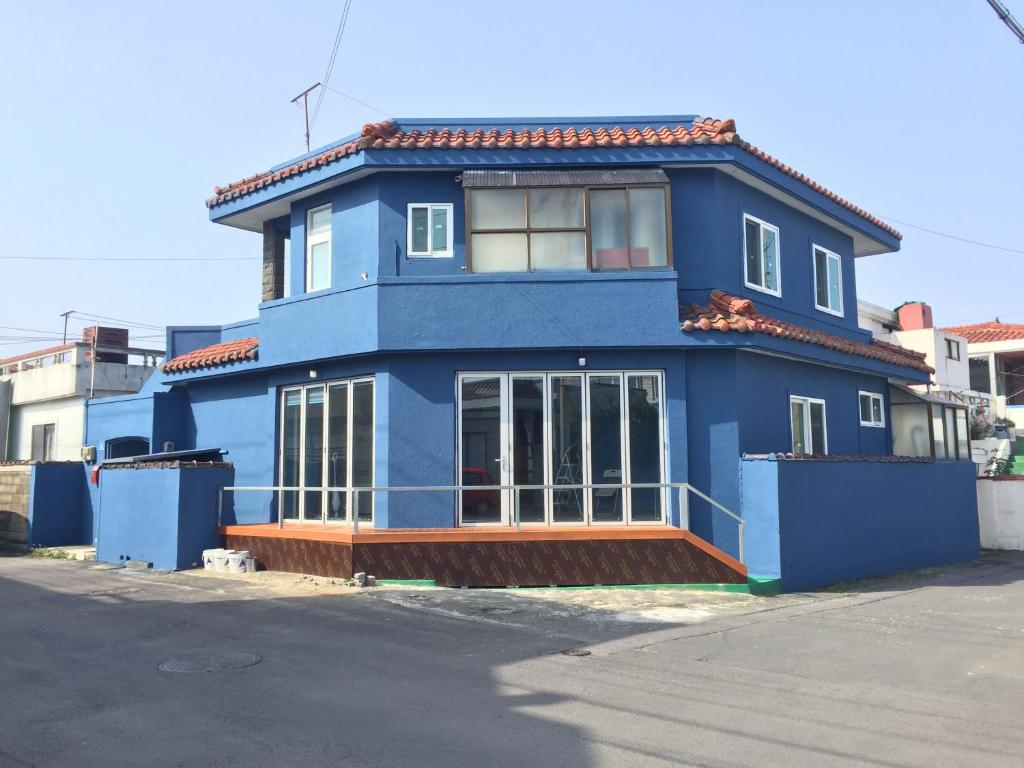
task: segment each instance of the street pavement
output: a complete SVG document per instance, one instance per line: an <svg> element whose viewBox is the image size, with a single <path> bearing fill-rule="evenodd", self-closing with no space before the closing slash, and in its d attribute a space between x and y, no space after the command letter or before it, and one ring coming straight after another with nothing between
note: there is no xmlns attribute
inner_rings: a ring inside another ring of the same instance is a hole
<svg viewBox="0 0 1024 768"><path fill-rule="evenodd" d="M851 586L843 591L765 598L635 590L463 590L342 587L130 571L95 564L0 556L0 767L16 766L417 766L615 766L929 766L1024 766L1024 553L989 554L978 563ZM246 667L213 672L163 672L160 664L235 664L243 652L261 660Z"/></svg>

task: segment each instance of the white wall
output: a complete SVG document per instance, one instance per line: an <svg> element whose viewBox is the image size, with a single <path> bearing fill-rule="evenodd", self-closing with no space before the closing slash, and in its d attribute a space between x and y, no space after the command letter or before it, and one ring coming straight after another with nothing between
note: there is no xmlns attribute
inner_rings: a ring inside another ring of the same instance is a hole
<svg viewBox="0 0 1024 768"><path fill-rule="evenodd" d="M933 383L941 389L959 392L970 389L970 382L967 340L932 328L907 331L898 331L891 334L893 342L903 347L925 354L927 364L934 368L936 372L933 376ZM946 357L946 341L947 337L960 343L960 360L952 360Z"/></svg>
<svg viewBox="0 0 1024 768"><path fill-rule="evenodd" d="M12 406L10 414L10 459L31 459L32 425L55 423L55 450L53 460L61 461L70 460L79 460L83 437L84 415L84 399L76 397L52 401Z"/></svg>
<svg viewBox="0 0 1024 768"><path fill-rule="evenodd" d="M988 549L1024 550L1024 480L998 480L979 478L977 483L981 546Z"/></svg>

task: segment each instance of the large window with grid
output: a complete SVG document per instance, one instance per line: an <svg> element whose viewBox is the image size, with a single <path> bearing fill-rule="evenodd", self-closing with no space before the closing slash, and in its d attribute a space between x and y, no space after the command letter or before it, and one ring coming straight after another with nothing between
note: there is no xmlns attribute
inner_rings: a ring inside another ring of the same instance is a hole
<svg viewBox="0 0 1024 768"><path fill-rule="evenodd" d="M649 269L669 267L671 263L667 186L663 184L614 187L587 187L583 186L477 189L469 190L467 196L470 262L471 271L479 273Z"/></svg>

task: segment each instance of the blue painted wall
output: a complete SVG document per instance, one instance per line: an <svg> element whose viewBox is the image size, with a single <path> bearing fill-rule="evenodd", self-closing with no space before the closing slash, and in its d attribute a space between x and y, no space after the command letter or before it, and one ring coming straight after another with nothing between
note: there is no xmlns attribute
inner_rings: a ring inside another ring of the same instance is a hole
<svg viewBox="0 0 1024 768"><path fill-rule="evenodd" d="M218 546L216 488L233 484L233 472L230 467L154 468L108 470L103 474L98 529L97 560L116 563L131 560L152 562L155 568L170 570L186 568L201 561L201 550Z"/></svg>
<svg viewBox="0 0 1024 768"><path fill-rule="evenodd" d="M968 461L912 462L771 461L747 459L740 462L744 519L747 525L748 563L751 574L781 577L783 589L790 591L809 589L846 581L975 559L980 554L974 465Z"/></svg>
<svg viewBox="0 0 1024 768"><path fill-rule="evenodd" d="M85 480L81 463L63 463L45 463L33 465L30 482L29 515L29 545L33 547L50 547L91 543L92 538L92 523L90 506L82 502L86 493Z"/></svg>
<svg viewBox="0 0 1024 768"><path fill-rule="evenodd" d="M453 169L439 173L423 172L404 174L382 174L379 179L380 209L379 243L380 263L379 274L393 276L447 275L462 274L465 263L465 217L464 192L460 182L456 181L457 171ZM453 203L452 233L454 254L452 258L424 258L408 256L407 206L416 203Z"/></svg>

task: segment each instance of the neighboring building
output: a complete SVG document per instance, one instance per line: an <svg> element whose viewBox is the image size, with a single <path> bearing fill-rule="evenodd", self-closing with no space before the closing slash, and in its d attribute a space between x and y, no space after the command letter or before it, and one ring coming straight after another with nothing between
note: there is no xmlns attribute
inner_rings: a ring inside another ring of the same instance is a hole
<svg viewBox="0 0 1024 768"><path fill-rule="evenodd" d="M129 352L138 357L138 350L128 350L128 330L98 326L85 329L82 341L76 341L0 360L0 460L79 461L83 444L86 400L137 392L156 369L158 354L154 351L146 351L141 364L129 364ZM149 453L148 445L139 453Z"/></svg>
<svg viewBox="0 0 1024 768"><path fill-rule="evenodd" d="M949 329L934 328L931 306L923 302L906 302L892 311L860 299L858 306L860 327L871 331L875 338L924 354L926 363L933 369L929 385L913 385L915 389L950 400L973 405L988 404L989 398L982 392L974 391L971 384L968 364L967 339Z"/></svg>
<svg viewBox="0 0 1024 768"><path fill-rule="evenodd" d="M672 115L665 117L389 121L222 189L208 203L211 221L263 237L263 299L256 318L218 327L169 327L166 365L139 394L90 404L87 442L109 459L111 441L142 436L153 445L227 450L239 486L282 489L234 493L226 517L241 522L363 523L376 529L465 529L462 541L519 521L554 539L560 527L586 526L593 538L630 525L640 538L651 525L686 519L675 492L636 484L688 483L745 517L751 569L779 572L780 539L788 536L784 561L821 558L823 570L788 582L799 584L970 556L977 548L972 469L929 458L967 459L966 413L953 407L926 444L913 443L919 418L894 417L924 405L901 385L927 385L932 371L924 355L873 339L858 326L854 259L898 250L901 236L891 227L739 138L733 122ZM767 506L767 494L786 495L781 475L751 497L744 478L776 471L789 454L822 459L790 463L787 476L826 471L829 480L810 483L789 513ZM689 509L689 526L717 552L739 553L736 524L697 503ZM879 526L899 517L893 557L878 564L880 528L861 540L849 529L877 516ZM798 535L778 521L802 505L814 523ZM455 494L360 490L463 485ZM866 484L881 496L862 517ZM243 538L228 544L256 548L256 525ZM928 460L906 464L893 444ZM305 526L288 535L324 539ZM841 551L824 546L825 539L849 544Z"/></svg>
<svg viewBox="0 0 1024 768"><path fill-rule="evenodd" d="M968 356L970 385L972 389L985 393L994 399L996 414L1012 420L1019 429L1024 428L1024 324L1004 323L997 319L989 322L949 327L942 330L967 339L970 345Z"/></svg>

